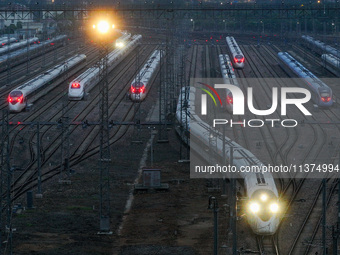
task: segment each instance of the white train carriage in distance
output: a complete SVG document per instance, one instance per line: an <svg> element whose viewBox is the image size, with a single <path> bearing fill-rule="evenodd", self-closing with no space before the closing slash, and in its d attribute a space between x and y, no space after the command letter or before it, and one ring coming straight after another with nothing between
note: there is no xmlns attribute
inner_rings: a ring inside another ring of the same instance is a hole
<svg viewBox="0 0 340 255"><path fill-rule="evenodd" d="M234 72L233 66L228 55L226 54L220 54L219 56L219 60L221 71L222 76L224 84L231 84L240 87L237 81L236 76ZM233 96L230 90L226 89L225 100L226 109L230 112L234 111L233 110Z"/></svg>
<svg viewBox="0 0 340 255"><path fill-rule="evenodd" d="M99 83L99 77L100 69L97 65L96 67L91 67L84 72L72 81L70 82L68 92L68 96L69 100L79 100L83 99L86 94L95 86ZM131 41L127 43L125 47L121 48L117 48L108 54L108 66L109 72L121 62L138 44L142 37L141 35L134 35Z"/></svg>
<svg viewBox="0 0 340 255"><path fill-rule="evenodd" d="M331 72L340 77L340 58L337 57L332 54L323 54L321 57L323 61L323 66Z"/></svg>
<svg viewBox="0 0 340 255"><path fill-rule="evenodd" d="M240 69L244 68L244 64L245 60L244 55L238 45L234 37L228 36L227 38L226 36L226 41L233 59L235 69L236 68L240 68Z"/></svg>
<svg viewBox="0 0 340 255"><path fill-rule="evenodd" d="M136 101L140 101L144 100L150 88L152 79L157 72L156 71L160 63L161 57L161 50L155 50L151 56L143 67L137 75L136 77L131 84L130 91L130 96L131 100Z"/></svg>
<svg viewBox="0 0 340 255"><path fill-rule="evenodd" d="M11 44L0 48L0 55L2 55L14 50L16 50L24 47L28 45L38 41L39 39L36 37L32 37L34 38L29 38L29 39L14 43Z"/></svg>
<svg viewBox="0 0 340 255"><path fill-rule="evenodd" d="M340 50L337 49L321 41L317 40L310 36L303 35L302 38L308 43L309 47L316 50L320 55L326 53L332 54L335 56L340 58Z"/></svg>
<svg viewBox="0 0 340 255"><path fill-rule="evenodd" d="M42 74L27 82L18 87L10 92L8 98L9 112L19 112L25 109L28 104L29 97L35 92L39 89L46 85L66 72L86 59L86 55L82 54L81 55L77 55L70 58L64 62L50 69Z"/></svg>
<svg viewBox="0 0 340 255"><path fill-rule="evenodd" d="M307 69L287 52L279 52L278 54L279 60L280 58L281 67L289 73L289 71L292 72L300 78L302 79L307 89L311 92L312 96L312 100L319 106L324 107L329 107L333 105L333 97L331 88L329 87L317 77L309 70Z"/></svg>
<svg viewBox="0 0 340 255"><path fill-rule="evenodd" d="M11 38L2 37L1 39L0 37L0 47L4 46L13 42L19 41L17 39L13 37Z"/></svg>
<svg viewBox="0 0 340 255"><path fill-rule="evenodd" d="M248 198L246 207L248 223L255 234L260 235L273 235L277 231L284 209L279 200L279 196L275 182L271 173L267 172L245 172L239 171L239 178L244 179L244 189L247 194L243 194ZM203 145L209 145L211 142L210 132L211 128L208 123L204 122L195 112L195 98L196 88L192 87L184 87L181 91L178 101L176 112L176 118L185 131L185 135L190 133L190 148L199 154L201 158L205 160L210 165L215 165L216 163L209 153L207 153ZM217 155L219 159L223 159L224 155L228 156L226 162L230 161L229 157L231 149L233 149L233 164L238 170L242 167L248 166L252 167L256 166L260 167L264 164L252 153L227 137L223 140L223 136L219 131L215 131L216 137L215 146L209 147ZM225 147L225 152L222 151ZM182 134L179 135L183 138Z"/></svg>

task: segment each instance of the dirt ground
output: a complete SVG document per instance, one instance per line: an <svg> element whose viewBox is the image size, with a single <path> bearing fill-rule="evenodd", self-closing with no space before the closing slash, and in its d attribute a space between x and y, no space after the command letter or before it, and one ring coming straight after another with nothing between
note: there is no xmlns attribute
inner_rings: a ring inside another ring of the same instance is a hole
<svg viewBox="0 0 340 255"><path fill-rule="evenodd" d="M26 210L19 214L13 214L13 226L16 230L13 234L13 254L114 254L211 254L213 246L213 212L207 209L209 195L215 195L220 199L221 192L208 192L211 184L208 180L189 179L189 164L179 162L180 142L173 128L169 132L169 143L157 143L157 134L153 143L154 155L154 161L153 168L158 168L162 170L162 182L169 184L169 191L136 193L130 212L125 215L123 225L124 208L132 185L136 177L142 153L150 136L149 130L142 131L142 144L132 144L125 139L117 143L112 149L113 165L111 169L111 225L112 235L98 235L99 225L99 172L96 156L74 167L75 172L72 176L70 185L58 183L58 177L43 185L43 199L34 198L34 209ZM220 211L220 226L227 221L222 207ZM220 228L221 239L219 244L225 244L225 228ZM26 199L22 198L19 202L26 207ZM150 156L146 161L146 167L150 167ZM133 139L133 129L127 139ZM118 236L118 229L122 223L122 230ZM183 153L187 149L182 147ZM220 205L225 198L221 198Z"/></svg>

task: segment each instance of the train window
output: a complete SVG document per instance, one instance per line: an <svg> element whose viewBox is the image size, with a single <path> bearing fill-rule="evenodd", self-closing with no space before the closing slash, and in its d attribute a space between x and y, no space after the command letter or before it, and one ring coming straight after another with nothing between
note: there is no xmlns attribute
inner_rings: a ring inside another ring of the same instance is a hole
<svg viewBox="0 0 340 255"><path fill-rule="evenodd" d="M266 183L264 177L265 176L261 173L256 173L256 176L258 184L265 184Z"/></svg>
<svg viewBox="0 0 340 255"><path fill-rule="evenodd" d="M23 95L21 91L13 91L10 93L10 97L12 98L17 97L21 97Z"/></svg>

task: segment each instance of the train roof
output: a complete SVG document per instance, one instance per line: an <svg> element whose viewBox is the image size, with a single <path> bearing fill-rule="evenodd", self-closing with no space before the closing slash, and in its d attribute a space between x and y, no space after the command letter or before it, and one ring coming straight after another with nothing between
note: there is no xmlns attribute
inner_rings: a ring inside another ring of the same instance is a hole
<svg viewBox="0 0 340 255"><path fill-rule="evenodd" d="M320 89L326 89L330 90L330 88L316 76L309 70L306 68L299 62L287 52L279 52L278 55L282 61L284 61L291 69L295 71L296 74L301 78L307 79L307 82L314 88L319 90Z"/></svg>
<svg viewBox="0 0 340 255"><path fill-rule="evenodd" d="M155 50L151 56L145 64L139 73L134 80L133 83L135 83L139 80L140 82L144 83L148 82L150 78L160 62L161 52L160 50Z"/></svg>

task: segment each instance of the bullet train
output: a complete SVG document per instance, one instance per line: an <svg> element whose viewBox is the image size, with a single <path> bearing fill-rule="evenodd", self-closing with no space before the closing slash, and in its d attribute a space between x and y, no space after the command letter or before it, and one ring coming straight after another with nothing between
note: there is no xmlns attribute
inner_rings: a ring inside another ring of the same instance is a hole
<svg viewBox="0 0 340 255"><path fill-rule="evenodd" d="M335 56L340 58L340 50L337 49L326 44L325 43L318 40L316 40L312 37L303 35L302 38L306 41L308 46L318 52L320 55L326 53L332 54Z"/></svg>
<svg viewBox="0 0 340 255"><path fill-rule="evenodd" d="M311 92L314 103L321 107L329 107L333 105L333 99L332 90L323 82L319 79L311 72L295 59L287 52L278 52L278 56L280 60L281 67L288 73L292 72L304 81L304 83L309 91Z"/></svg>
<svg viewBox="0 0 340 255"><path fill-rule="evenodd" d="M321 57L323 61L323 66L331 72L340 77L340 58L337 57L331 54L323 54Z"/></svg>
<svg viewBox="0 0 340 255"><path fill-rule="evenodd" d="M125 47L126 43L131 36L131 34L129 33L122 33L123 35L117 39L116 40L116 46L117 48L121 48Z"/></svg>
<svg viewBox="0 0 340 255"><path fill-rule="evenodd" d="M0 37L0 47L7 45L9 43L16 42L17 40L17 39L13 37L11 38L2 37L1 39Z"/></svg>
<svg viewBox="0 0 340 255"><path fill-rule="evenodd" d="M64 45L64 43L62 43L66 37L66 35L62 35L51 39L47 41L45 41L35 44L31 44L28 48L24 48L16 50L0 56L0 72L6 70L7 68L7 63L10 63L11 67L17 66L18 65L26 61L27 61L26 53L27 54L28 52L30 59L31 59L46 53L50 51L56 47L59 47Z"/></svg>
<svg viewBox="0 0 340 255"><path fill-rule="evenodd" d="M232 64L228 55L226 54L220 54L219 56L219 60L221 71L222 76L224 84L231 84L240 87L237 81ZM226 105L226 109L230 112L232 113L233 109L233 96L230 90L226 89L226 101L225 99Z"/></svg>
<svg viewBox="0 0 340 255"><path fill-rule="evenodd" d="M245 59L243 54L236 41L234 38L235 37L228 36L227 38L226 36L226 41L233 59L235 68L240 68L240 69L244 68L244 63Z"/></svg>
<svg viewBox="0 0 340 255"><path fill-rule="evenodd" d="M5 46L1 48L0 49L0 55L2 55L14 50L19 49L23 47L27 46L27 44L30 44L38 41L40 40L36 37L32 37L34 38L30 38L26 40L25 40Z"/></svg>
<svg viewBox="0 0 340 255"><path fill-rule="evenodd" d="M277 230L284 210L279 200L279 196L273 176L269 172L250 173L239 173L238 177L243 179L245 194L248 198L246 209L248 222L253 232L258 235L273 235ZM209 124L201 120L195 111L195 98L196 88L192 87L184 87L181 91L177 105L176 118L179 123L184 129L186 134L190 133L190 148L200 155L209 165L216 165L216 163L204 147L204 144L208 146L211 142L210 132L212 128ZM245 166L259 166L263 165L252 153L227 137L225 137L225 153L223 153L223 135L216 130L216 140L213 147L209 147L220 160L223 159L223 155L227 155L227 162L230 162L229 156L231 148L233 148L233 164L238 170Z"/></svg>
<svg viewBox="0 0 340 255"><path fill-rule="evenodd" d="M161 51L159 50L155 50L151 56L132 82L130 88L130 96L131 100L136 101L140 101L144 100L150 88L152 79L155 75L157 73L156 71L160 63L161 55Z"/></svg>
<svg viewBox="0 0 340 255"><path fill-rule="evenodd" d="M100 68L97 66L91 67L84 72L72 81L70 82L68 92L68 96L69 100L79 100L83 99L87 92L89 92L94 86L98 84L99 78ZM142 37L141 35L134 35L129 43L126 39L126 46L120 49L116 49L108 54L108 67L110 71L116 66L135 48Z"/></svg>
<svg viewBox="0 0 340 255"><path fill-rule="evenodd" d="M80 55L76 55L70 58L64 62L50 69L42 74L27 82L16 88L9 93L8 99L9 111L12 112L20 112L26 108L28 104L29 99L32 94L42 87L49 84L50 82L59 77L64 73L68 71L73 67L77 65L86 59L86 55L82 54Z"/></svg>

